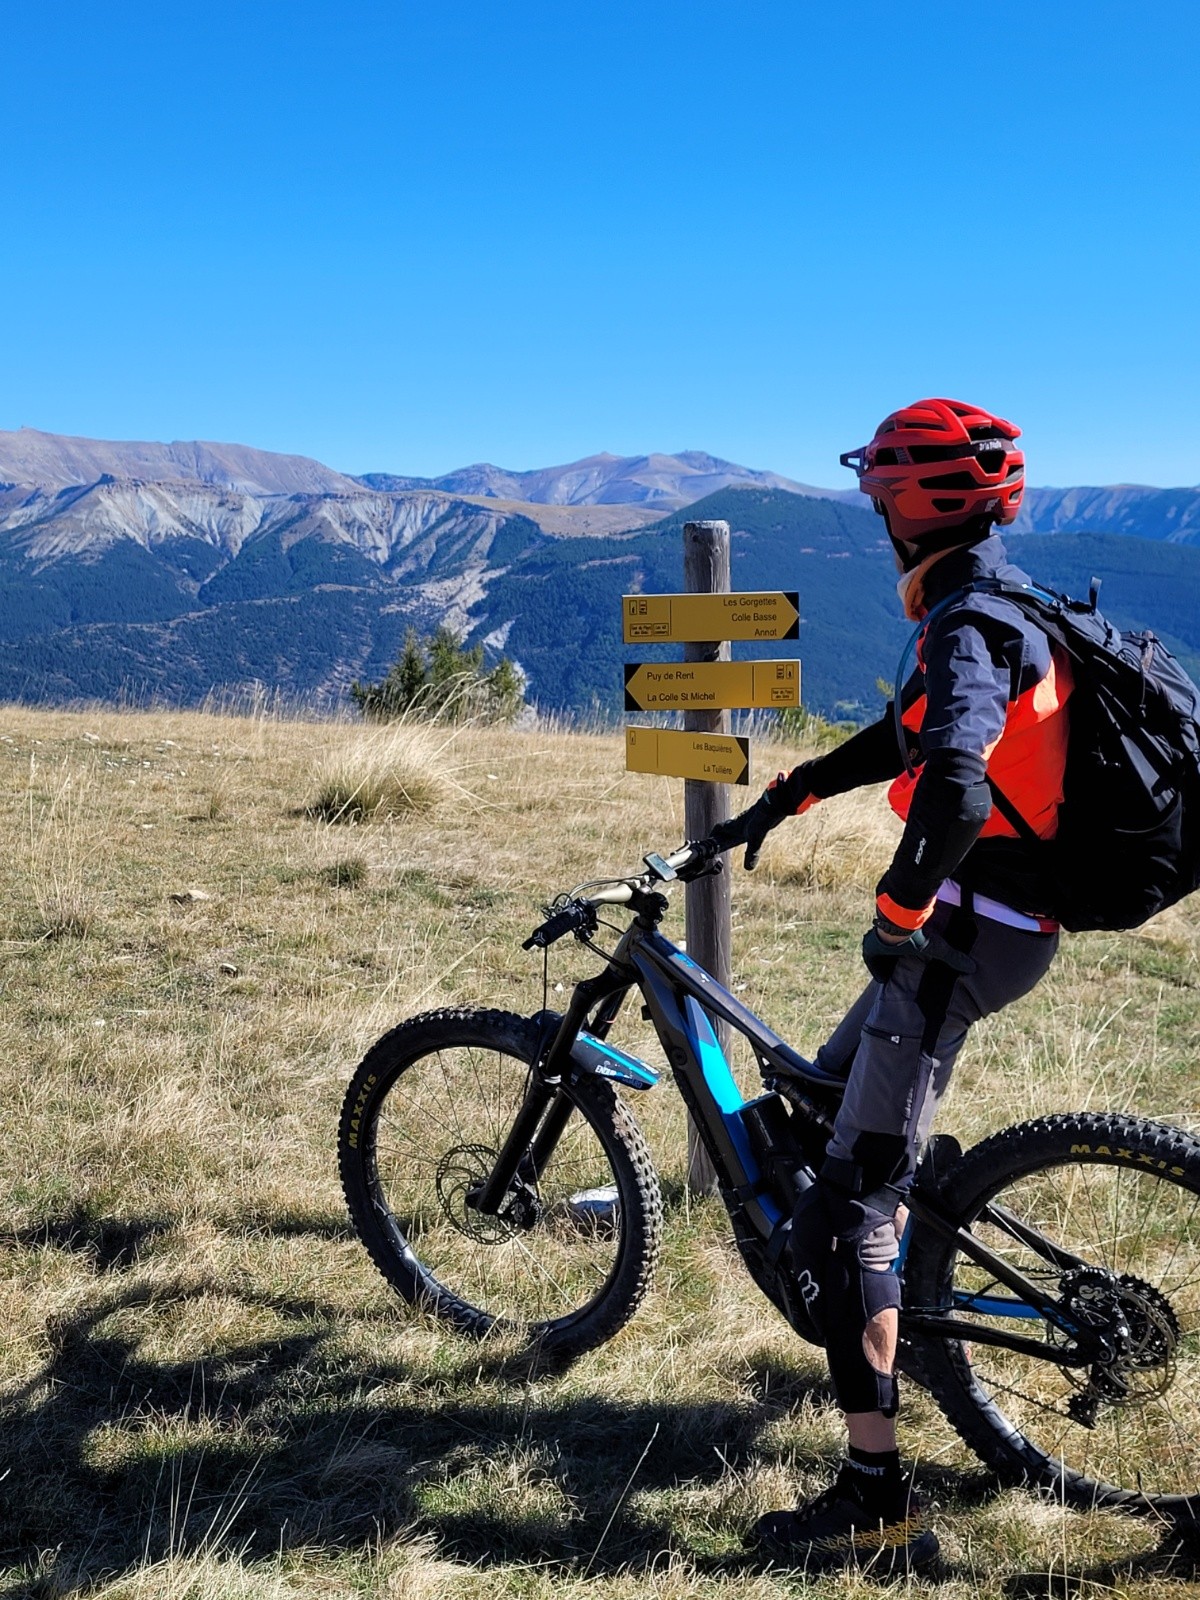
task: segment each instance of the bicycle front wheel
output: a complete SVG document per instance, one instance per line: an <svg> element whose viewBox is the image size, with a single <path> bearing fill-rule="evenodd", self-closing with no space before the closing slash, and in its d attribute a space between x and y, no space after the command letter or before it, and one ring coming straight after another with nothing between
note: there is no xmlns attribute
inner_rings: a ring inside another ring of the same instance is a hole
<svg viewBox="0 0 1200 1600"><path fill-rule="evenodd" d="M1101 1330L1110 1341L1108 1358L1089 1367L1067 1366L977 1341L919 1339L923 1379L962 1439L989 1465L1009 1476L1047 1487L1073 1504L1139 1507L1178 1520L1200 1513L1200 1140L1166 1125L1115 1115L1052 1116L1008 1129L973 1148L949 1174L942 1198L976 1238L1057 1301L1077 1323ZM922 1230L915 1236L906 1272L906 1304L913 1310L951 1312L984 1326L1043 1342L1048 1356L1069 1342L960 1251L956 1242Z"/></svg>
<svg viewBox="0 0 1200 1600"><path fill-rule="evenodd" d="M658 1183L641 1133L610 1083L588 1076L563 1085L567 1120L540 1174L524 1173L497 1214L481 1213L470 1200L490 1172L525 1095L537 1046L537 1031L528 1019L496 1011L438 1011L404 1022L377 1043L358 1067L345 1098L339 1133L339 1157L343 1187L353 1223L379 1270L402 1297L470 1336L509 1335L561 1363L611 1338L632 1315L651 1282L660 1244L662 1205Z"/></svg>

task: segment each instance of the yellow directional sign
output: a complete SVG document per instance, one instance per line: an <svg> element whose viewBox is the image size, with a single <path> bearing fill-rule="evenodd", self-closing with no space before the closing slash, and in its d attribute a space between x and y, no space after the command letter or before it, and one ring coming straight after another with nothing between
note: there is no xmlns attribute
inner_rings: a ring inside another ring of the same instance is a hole
<svg viewBox="0 0 1200 1600"><path fill-rule="evenodd" d="M794 660L777 661L674 663L634 663L625 665L625 711L708 710L734 708L773 708L794 707L800 704L800 663Z"/></svg>
<svg viewBox="0 0 1200 1600"><path fill-rule="evenodd" d="M626 770L633 772L655 774L702 781L748 785L750 780L749 740L743 737L642 727L626 727Z"/></svg>
<svg viewBox="0 0 1200 1600"><path fill-rule="evenodd" d="M765 592L761 593L720 593L625 595L622 601L625 643L778 640L798 638L799 604L798 592Z"/></svg>

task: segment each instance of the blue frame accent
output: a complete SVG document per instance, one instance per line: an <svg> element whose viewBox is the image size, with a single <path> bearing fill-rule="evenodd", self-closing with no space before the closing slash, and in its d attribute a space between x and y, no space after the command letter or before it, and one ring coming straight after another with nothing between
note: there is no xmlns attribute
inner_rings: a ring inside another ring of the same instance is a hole
<svg viewBox="0 0 1200 1600"><path fill-rule="evenodd" d="M1013 1298L978 1295L963 1291L956 1291L951 1295L955 1308L972 1311L980 1315L1029 1320L1043 1320L1040 1313L1030 1305Z"/></svg>
<svg viewBox="0 0 1200 1600"><path fill-rule="evenodd" d="M761 1173L740 1114L746 1103L742 1096L707 1015L694 997L687 995L685 999L684 1014L688 1039L695 1052L708 1087L720 1113L731 1142L735 1148L750 1182L760 1181ZM782 1220L782 1211L769 1195L764 1193L758 1197L758 1205L773 1224Z"/></svg>
<svg viewBox="0 0 1200 1600"><path fill-rule="evenodd" d="M747 1196L747 1211L760 1217L756 1230L766 1223L765 1240L785 1219L778 1204L762 1187L762 1173L742 1118L746 1104L715 1033L709 1010L742 1034L769 1060L774 1056L811 1083L844 1088L844 1080L828 1076L792 1050L690 956L655 931L645 936L634 954L644 995L659 1010L678 1043L684 1044L720 1122L719 1133L728 1143L732 1181L744 1184L733 1192L740 1198ZM960 1290L951 1294L951 1308L983 1317L1049 1322L1071 1333L1070 1323L1013 1296L976 1294ZM893 1270L902 1278L916 1222L911 1216L899 1244Z"/></svg>
<svg viewBox="0 0 1200 1600"><path fill-rule="evenodd" d="M659 1073L647 1064L597 1038L585 1030L581 1030L577 1038L586 1044L588 1048L599 1053L614 1063L616 1071L607 1072L602 1068L594 1069L634 1088L643 1090L655 1087L659 1081Z"/></svg>

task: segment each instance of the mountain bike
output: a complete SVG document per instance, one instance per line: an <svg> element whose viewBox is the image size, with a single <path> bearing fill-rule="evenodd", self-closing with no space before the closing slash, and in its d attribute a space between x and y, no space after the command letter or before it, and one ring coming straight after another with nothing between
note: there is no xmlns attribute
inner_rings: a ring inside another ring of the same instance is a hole
<svg viewBox="0 0 1200 1600"><path fill-rule="evenodd" d="M523 947L544 950L570 934L603 963L575 986L565 1011L436 1010L400 1024L376 1043L353 1074L338 1130L341 1175L352 1221L377 1267L403 1298L468 1336L508 1335L548 1363L564 1363L610 1339L630 1320L651 1285L663 1233L663 1198L649 1152L621 1090L650 1093L661 1074L608 1039L623 1002L636 991L714 1169L737 1249L755 1284L802 1338L819 1342L806 1299L813 1287L792 1270L788 1245L796 1200L813 1182L845 1084L800 1055L661 931L671 884L719 867L705 846L687 845L666 857L650 854L638 874L585 884L556 900ZM897 1258L903 1285L901 1364L932 1396L967 1445L990 1467L1077 1504L1139 1508L1194 1525L1200 1504L1200 1140L1164 1124L1113 1113L1044 1116L1003 1130L964 1153L948 1134L933 1138L909 1193ZM744 1037L762 1078L762 1093L744 1099L718 1037L721 1024ZM601 942L601 912L620 906L633 915L608 949Z"/></svg>

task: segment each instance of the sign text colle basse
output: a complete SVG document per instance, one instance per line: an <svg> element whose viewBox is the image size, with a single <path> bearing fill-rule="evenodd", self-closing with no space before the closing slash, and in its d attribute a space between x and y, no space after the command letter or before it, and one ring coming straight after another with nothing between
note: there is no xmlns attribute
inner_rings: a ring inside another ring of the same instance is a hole
<svg viewBox="0 0 1200 1600"><path fill-rule="evenodd" d="M796 591L750 593L629 594L622 598L623 634L625 644L647 643L694 642L710 640L753 641L789 640L798 638L799 597Z"/></svg>

